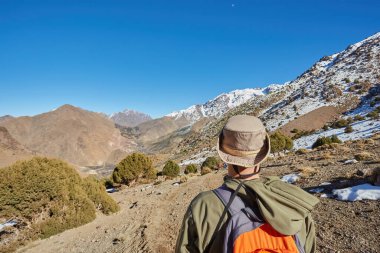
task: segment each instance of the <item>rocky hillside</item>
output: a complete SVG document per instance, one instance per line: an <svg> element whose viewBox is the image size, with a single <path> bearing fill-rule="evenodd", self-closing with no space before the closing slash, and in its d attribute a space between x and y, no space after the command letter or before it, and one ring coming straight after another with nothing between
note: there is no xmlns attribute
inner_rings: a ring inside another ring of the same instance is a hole
<svg viewBox="0 0 380 253"><path fill-rule="evenodd" d="M144 122L152 120L152 117L144 113L139 112L134 110L125 109L124 111L120 112L114 113L108 117L112 120L112 121L121 126L128 127L134 127Z"/></svg>
<svg viewBox="0 0 380 253"><path fill-rule="evenodd" d="M14 138L18 142L30 150L46 156L61 158L74 164L84 166L101 164L106 161L111 152L118 149L126 151L131 150L127 139L121 136L119 131L111 120L104 118L101 114L84 110L70 105L65 105L53 111L30 117L19 117L0 122L0 125L5 127Z"/></svg>
<svg viewBox="0 0 380 253"><path fill-rule="evenodd" d="M307 128L311 120L315 119L319 123L313 126L315 130L321 128L325 123L337 118L343 113L367 104L378 95L377 91L380 80L380 32L368 38L348 47L342 52L322 58L310 68L294 80L283 85L276 85L274 89L258 94L253 98L231 109L206 126L198 132L184 139L179 145L178 152L183 154L194 153L205 147L210 148L215 145L216 138L227 118L236 114L247 114L259 116L264 122L269 131L284 128L288 131L292 122L298 119L298 126L303 126ZM316 117L318 109L323 107L331 109L318 113L323 115L327 113L327 117ZM298 118L309 113L313 115L303 117L309 120L300 122ZM267 90L270 86L262 90Z"/></svg>
<svg viewBox="0 0 380 253"><path fill-rule="evenodd" d="M12 137L6 128L0 126L0 167L6 166L18 160L27 158L32 156L33 154L32 152L28 150L22 145Z"/></svg>

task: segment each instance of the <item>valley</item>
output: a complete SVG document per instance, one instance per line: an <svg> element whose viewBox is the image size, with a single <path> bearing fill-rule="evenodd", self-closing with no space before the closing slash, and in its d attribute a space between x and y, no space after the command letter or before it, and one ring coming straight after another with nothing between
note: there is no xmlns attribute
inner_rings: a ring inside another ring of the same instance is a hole
<svg viewBox="0 0 380 253"><path fill-rule="evenodd" d="M147 114L127 109L108 115L67 104L48 112L32 116L15 117L7 115L0 118L0 169L5 168L21 160L26 160L36 156L61 159L71 165L80 176L75 177L78 182L91 176L100 185L110 184L115 167L128 155L136 152L145 154L152 163L155 179L136 182L132 179L130 185L113 182L118 188L108 195L118 203L120 211L107 215L97 211L95 219L84 225L70 229L45 239L28 240L35 237L22 237L17 252L87 252L173 252L176 238L184 214L189 203L199 192L214 189L221 184L226 171L222 169L213 170L209 173L184 174L185 165L193 164L199 167L207 157L217 156L215 147L219 134L229 117L240 114L253 115L262 119L269 134L281 133L292 140L292 147L274 153L263 165L263 176L288 176L295 180L294 184L317 196L321 200L313 214L317 227L317 252L377 252L380 247L379 234L380 203L377 190L365 200L349 201L339 200L335 190L366 184L380 185L380 31L364 40L348 46L345 50L322 58L293 80L282 84L271 84L261 88L250 88L224 93L202 104L196 104L182 110L176 111L159 118L153 118ZM0 253L5 248L9 238L17 238L21 229L26 232L36 221L44 221L54 214L46 208L30 216L28 222L0 232ZM180 165L180 175L171 179L161 175L164 165L169 159ZM327 142L317 147L312 147L320 138ZM0 217L0 223L4 223L12 217L5 217ZM326 143L333 137L339 140L333 143ZM105 189L93 187L105 193Z"/></svg>

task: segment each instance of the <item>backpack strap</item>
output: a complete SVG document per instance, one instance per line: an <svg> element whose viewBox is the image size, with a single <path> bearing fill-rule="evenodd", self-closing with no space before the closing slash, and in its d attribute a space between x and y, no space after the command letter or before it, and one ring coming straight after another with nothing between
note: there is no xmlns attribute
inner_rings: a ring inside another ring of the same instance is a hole
<svg viewBox="0 0 380 253"><path fill-rule="evenodd" d="M222 202L229 212L232 215L240 211L246 207L245 203L242 200L237 194L231 200L231 196L234 194L235 190L230 189L224 184L218 188L213 190L213 191L218 197ZM230 204L228 202L232 201Z"/></svg>
<svg viewBox="0 0 380 253"><path fill-rule="evenodd" d="M210 248L216 237L216 236L220 229L223 222L224 218L231 208L231 212L236 212L234 211L238 210L232 207L231 206L236 197L238 192L242 186L244 182L240 182L238 186L235 191L232 190L226 187L224 184L220 187L212 191L215 193L225 206L225 207L216 227L209 243L206 247L204 251L205 252L209 252ZM245 205L241 200L239 197L241 203L237 203L237 205L241 207L242 204L244 209ZM232 215L234 213L229 213Z"/></svg>

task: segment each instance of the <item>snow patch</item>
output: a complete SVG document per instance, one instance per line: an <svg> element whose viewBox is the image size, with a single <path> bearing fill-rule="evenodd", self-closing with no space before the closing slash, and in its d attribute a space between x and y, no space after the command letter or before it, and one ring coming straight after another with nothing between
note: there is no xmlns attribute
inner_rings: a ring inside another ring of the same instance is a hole
<svg viewBox="0 0 380 253"><path fill-rule="evenodd" d="M314 189L310 189L309 192L314 193L320 193L324 191L324 188L312 188Z"/></svg>
<svg viewBox="0 0 380 253"><path fill-rule="evenodd" d="M364 199L371 200L380 200L380 187L378 186L374 186L370 184L361 184L363 185L359 185L343 189L337 189L332 191L333 194L338 200L349 201L366 200Z"/></svg>
<svg viewBox="0 0 380 253"><path fill-rule="evenodd" d="M300 175L298 174L290 174L283 176L281 179L282 181L292 184L299 180L300 179Z"/></svg>
<svg viewBox="0 0 380 253"><path fill-rule="evenodd" d="M12 220L8 220L8 221L2 224L0 224L0 231L1 231L6 227L12 227L18 224L16 221Z"/></svg>

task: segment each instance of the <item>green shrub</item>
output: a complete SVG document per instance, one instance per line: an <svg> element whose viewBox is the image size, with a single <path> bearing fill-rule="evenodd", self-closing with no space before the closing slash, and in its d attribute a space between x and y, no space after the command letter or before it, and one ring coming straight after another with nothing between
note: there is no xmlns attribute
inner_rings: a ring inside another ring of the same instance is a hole
<svg viewBox="0 0 380 253"><path fill-rule="evenodd" d="M332 135L331 138L331 142L334 143L342 143L342 142L338 137L337 135Z"/></svg>
<svg viewBox="0 0 380 253"><path fill-rule="evenodd" d="M345 129L345 133L352 133L353 131L353 129L351 125L348 125Z"/></svg>
<svg viewBox="0 0 380 253"><path fill-rule="evenodd" d="M86 177L88 178L83 179L83 186L87 194L87 195L95 205L96 208L106 214L108 214L116 212L119 210L119 207L113 199L106 193L106 189L104 185L97 179L93 176Z"/></svg>
<svg viewBox="0 0 380 253"><path fill-rule="evenodd" d="M289 150L293 148L293 140L290 138L281 133L281 132L278 131L270 135L271 148L271 152L274 153L279 152L285 150Z"/></svg>
<svg viewBox="0 0 380 253"><path fill-rule="evenodd" d="M140 153L134 153L129 155L120 162L116 167L113 172L112 177L114 182L117 183L127 184L128 185L134 181L138 181L141 178L153 179L156 176L155 171L153 168L151 159L145 155Z"/></svg>
<svg viewBox="0 0 380 253"><path fill-rule="evenodd" d="M219 169L220 160L219 162L218 158L214 157L207 157L205 161L202 163L201 168L206 167L207 167L213 170Z"/></svg>
<svg viewBox="0 0 380 253"><path fill-rule="evenodd" d="M305 130L301 130L299 131L294 135L292 136L292 140L294 140L300 138L304 136L307 136L312 134L316 131L315 130L311 130L309 131Z"/></svg>
<svg viewBox="0 0 380 253"><path fill-rule="evenodd" d="M20 224L18 231L19 236L17 240L9 243L7 247L11 247L15 244L19 244L30 239L45 238L63 231L67 229L76 227L92 221L96 216L96 207L100 204L104 207L101 210L108 213L118 210L117 204L105 193L105 188L99 181L91 179L82 180L75 169L70 166L66 163L57 159L52 159L36 157L30 160L17 162L11 166L0 169L0 219L8 219L12 218L23 221L22 223L27 225Z"/></svg>
<svg viewBox="0 0 380 253"><path fill-rule="evenodd" d="M368 117L372 119L374 119L374 120L379 118L379 112L376 111L378 110L375 110L367 114L367 118Z"/></svg>
<svg viewBox="0 0 380 253"><path fill-rule="evenodd" d="M351 82L349 78L345 78L344 80L346 83L350 83Z"/></svg>
<svg viewBox="0 0 380 253"><path fill-rule="evenodd" d="M163 175L165 175L169 177L175 177L179 175L180 169L179 165L173 161L172 160L168 160L170 161L167 161L162 171Z"/></svg>
<svg viewBox="0 0 380 253"><path fill-rule="evenodd" d="M370 104L371 107L373 107L377 104L376 103L375 101L371 101Z"/></svg>
<svg viewBox="0 0 380 253"><path fill-rule="evenodd" d="M184 173L187 174L193 173L197 173L197 166L194 164L190 164L186 166Z"/></svg>
<svg viewBox="0 0 380 253"><path fill-rule="evenodd" d="M355 115L354 120L355 121L361 121L365 119L363 116L359 115Z"/></svg>
<svg viewBox="0 0 380 253"><path fill-rule="evenodd" d="M326 144L339 143L341 143L341 140L335 135L330 136L332 137L320 137L316 140L312 146L313 149Z"/></svg>
<svg viewBox="0 0 380 253"><path fill-rule="evenodd" d="M338 120L331 124L331 127L337 129L337 128L341 128L346 127L349 123L349 121L345 119L341 119L339 120Z"/></svg>
<svg viewBox="0 0 380 253"><path fill-rule="evenodd" d="M309 150L302 148L300 149L298 149L295 153L295 154L300 155L306 154L310 152Z"/></svg>

